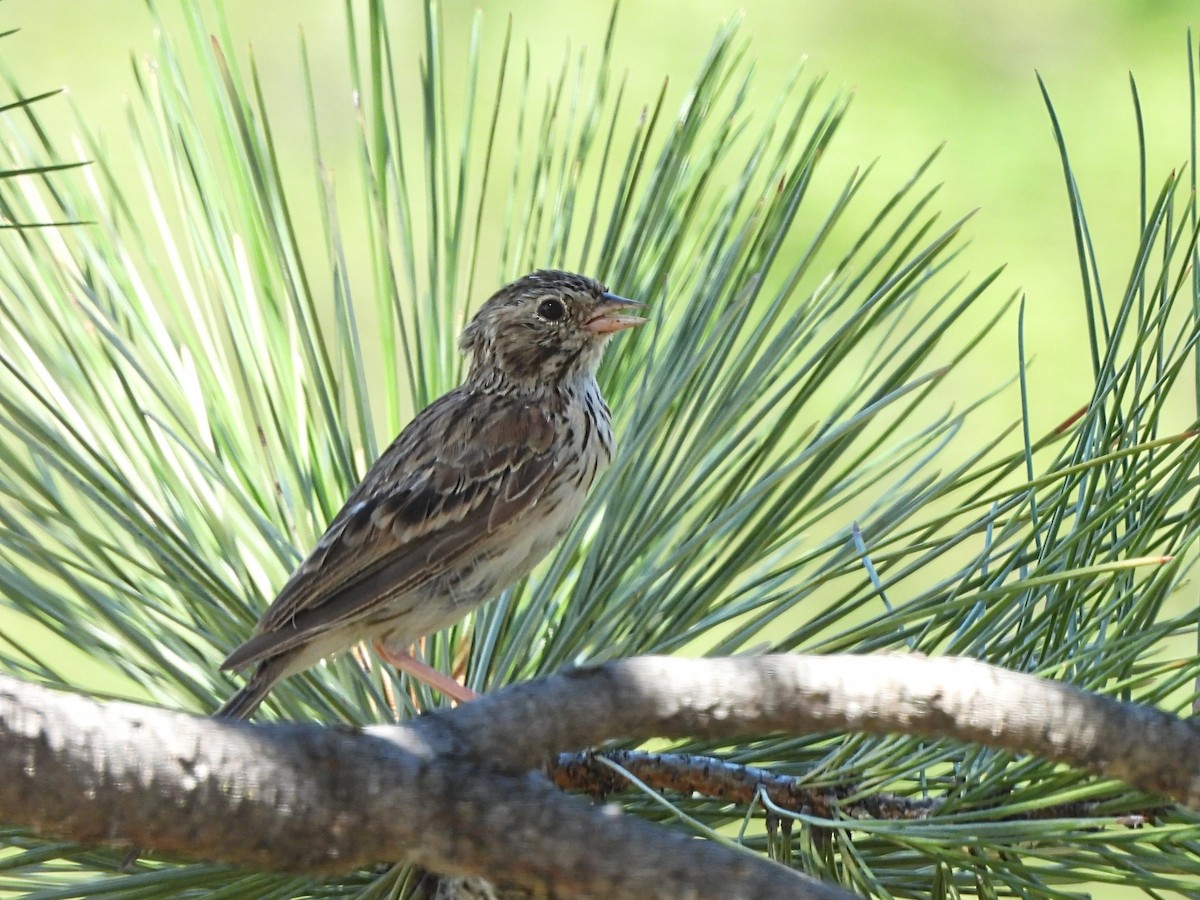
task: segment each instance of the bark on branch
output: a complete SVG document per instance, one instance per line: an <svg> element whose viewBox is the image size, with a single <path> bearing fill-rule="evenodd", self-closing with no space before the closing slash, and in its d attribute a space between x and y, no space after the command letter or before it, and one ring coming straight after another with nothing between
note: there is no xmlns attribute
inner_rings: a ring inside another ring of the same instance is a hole
<svg viewBox="0 0 1200 900"><path fill-rule="evenodd" d="M711 737L840 730L948 736L1076 765L1200 808L1200 727L1169 715L968 660L883 655L832 657L777 656L705 660L645 657L571 671L499 691L476 702L401 725L365 729L221 722L124 703L100 703L0 676L0 820L73 840L143 846L184 856L269 869L327 874L385 860L407 860L444 873L480 876L561 897L847 897L845 893L755 857L681 835L560 793L531 771L555 755L617 738Z"/></svg>

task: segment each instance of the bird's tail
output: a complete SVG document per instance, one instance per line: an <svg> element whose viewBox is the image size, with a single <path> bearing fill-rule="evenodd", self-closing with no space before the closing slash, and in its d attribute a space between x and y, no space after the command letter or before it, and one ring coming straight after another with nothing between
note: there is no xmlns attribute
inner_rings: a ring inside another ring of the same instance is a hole
<svg viewBox="0 0 1200 900"><path fill-rule="evenodd" d="M266 665L261 665L246 683L219 708L212 714L213 718L219 718L242 720L248 719L263 701L278 679L265 671Z"/></svg>

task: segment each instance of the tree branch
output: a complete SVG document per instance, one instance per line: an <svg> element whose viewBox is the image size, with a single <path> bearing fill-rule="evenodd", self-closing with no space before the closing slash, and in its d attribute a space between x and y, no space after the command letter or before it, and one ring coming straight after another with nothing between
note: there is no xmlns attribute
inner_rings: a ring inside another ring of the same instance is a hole
<svg viewBox="0 0 1200 900"><path fill-rule="evenodd" d="M498 772L470 759L434 757L353 729L312 725L260 725L216 720L118 702L103 703L0 676L0 820L77 841L131 844L179 855L264 869L322 874L350 870L384 860L404 860L441 873L476 876L538 890L538 896L581 898L709 897L847 899L853 896L757 856L677 833L558 792L541 774Z"/></svg>
<svg viewBox="0 0 1200 900"><path fill-rule="evenodd" d="M0 676L0 820L74 840L130 844L263 869L325 873L353 869L376 861L403 859L442 873L478 876L539 890L541 897L847 897L775 864L562 795L532 770L556 754L616 739L693 736L725 739L751 734L845 730L955 737L1076 765L1200 807L1200 727L1172 716L968 660L883 655L834 657L777 656L704 660L646 657L575 670L498 691L473 703L398 725L364 729L223 722L123 703L102 703Z"/></svg>
<svg viewBox="0 0 1200 900"><path fill-rule="evenodd" d="M946 798L933 796L910 797L884 792L846 798L860 793L856 785L808 786L803 775L783 775L767 769L722 761L711 756L626 750L609 750L601 752L586 751L559 755L547 766L547 774L559 789L582 791L599 800L631 789L627 773L650 788L688 795L698 794L740 805L753 804L762 793L775 808L828 820L865 819L900 821L925 820L939 815L946 803ZM1118 814L1102 811L1101 801L1077 801L1050 805L999 818L992 821L1103 817L1116 826L1138 828L1164 811L1158 808L1145 808ZM602 763L603 759L615 764L616 769Z"/></svg>
<svg viewBox="0 0 1200 900"><path fill-rule="evenodd" d="M807 656L799 655L697 659L647 656L572 670L503 689L462 707L424 717L408 726L430 753L486 760L493 767L519 772L539 765L556 753L587 748L613 739L644 740L652 737L725 739L774 733L805 734L838 731L947 737L1072 765L1200 809L1200 724L1152 708L1119 701L1065 685L964 658L885 653L870 655ZM391 726L367 729L382 736L396 735L397 729Z"/></svg>

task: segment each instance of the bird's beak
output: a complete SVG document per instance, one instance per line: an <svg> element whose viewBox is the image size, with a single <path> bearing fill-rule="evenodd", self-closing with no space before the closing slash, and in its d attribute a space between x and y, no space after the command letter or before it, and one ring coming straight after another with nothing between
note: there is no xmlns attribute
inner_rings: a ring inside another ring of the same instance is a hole
<svg viewBox="0 0 1200 900"><path fill-rule="evenodd" d="M597 335L604 335L639 326L648 321L644 317L627 314L630 310L645 306L645 304L620 297L607 292L601 295L601 302L594 307L593 314L583 325L586 329Z"/></svg>

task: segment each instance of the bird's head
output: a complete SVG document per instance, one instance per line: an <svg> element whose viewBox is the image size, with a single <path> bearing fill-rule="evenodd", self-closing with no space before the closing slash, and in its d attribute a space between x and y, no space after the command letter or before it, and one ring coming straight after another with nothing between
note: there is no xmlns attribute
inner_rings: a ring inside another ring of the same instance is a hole
<svg viewBox="0 0 1200 900"><path fill-rule="evenodd" d="M647 320L630 313L642 304L613 295L600 282L585 276L554 270L540 270L504 286L484 304L462 334L459 347L472 357L470 380L484 383L498 379L531 387L559 384L593 374L608 340L616 332L643 324Z"/></svg>

